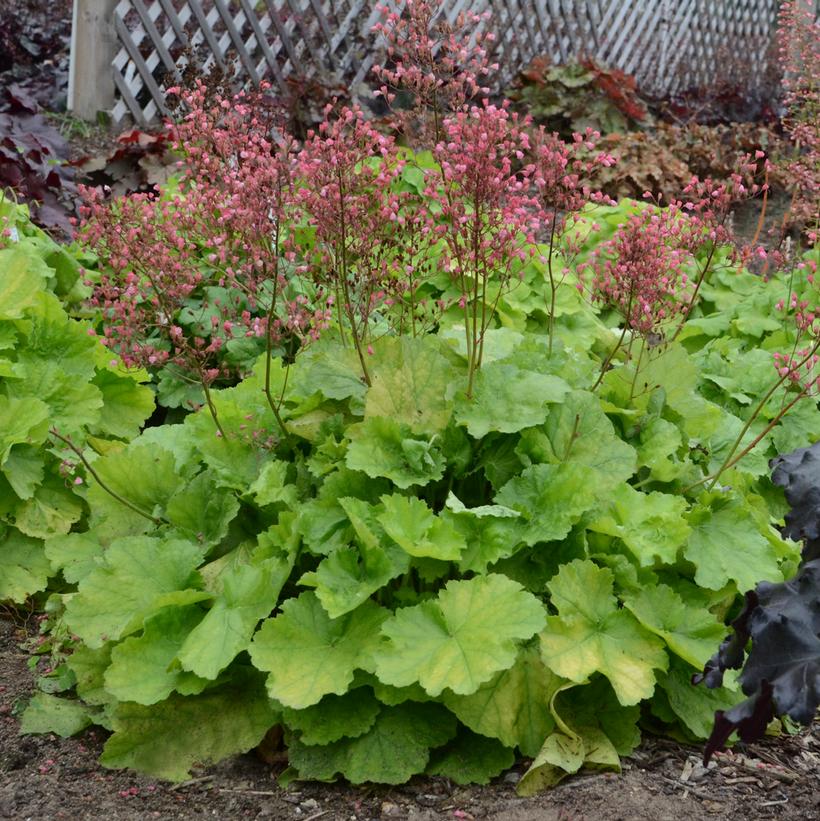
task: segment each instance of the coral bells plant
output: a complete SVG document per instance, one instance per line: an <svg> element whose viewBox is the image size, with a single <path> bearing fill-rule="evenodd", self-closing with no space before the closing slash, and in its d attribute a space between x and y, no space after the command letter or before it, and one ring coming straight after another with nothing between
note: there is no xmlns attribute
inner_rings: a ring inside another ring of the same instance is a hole
<svg viewBox="0 0 820 821"><path fill-rule="evenodd" d="M588 261L579 266L580 288L587 289L591 302L616 310L623 319L620 337L603 362L595 388L599 385L617 353L628 342L627 359L631 358L634 340L641 339L638 358L633 371L636 378L646 347L646 339L651 336L654 347L664 339L670 322L687 313L694 293L687 269L701 241L701 223L689 218L678 203L664 208L647 207L632 215L616 231L612 238L597 247Z"/></svg>
<svg viewBox="0 0 820 821"><path fill-rule="evenodd" d="M366 383L370 384L366 354L370 343L371 317L382 305L390 303L392 294L400 279L396 249L402 243L401 232L404 218L400 210L402 199L392 188L403 168L394 141L376 130L364 117L360 109L344 107L336 120L323 122L316 133L310 133L297 158L298 196L314 234L315 247L306 274L329 294L328 303L335 305L342 340L349 337L355 347Z"/></svg>
<svg viewBox="0 0 820 821"><path fill-rule="evenodd" d="M659 332L666 323L684 310L686 302L686 290L689 283L685 267L692 249L690 228L673 205L663 210L647 209L631 216L616 232L612 239L598 247L587 265L591 272L590 290L592 301L613 308L623 316L625 329L642 336Z"/></svg>
<svg viewBox="0 0 820 821"><path fill-rule="evenodd" d="M554 132L548 132L542 127L533 135L531 151L534 167L532 181L537 193L541 215L549 235L546 262L549 281L549 302L547 311L549 319L549 352L553 347L555 311L557 292L567 270L565 266L560 275L554 269L554 257L559 236L565 258L575 250L572 235L564 232L568 220L592 203L613 205L613 201L601 193L592 191L588 180L597 168L609 167L616 161L611 155L596 150L599 133L589 129L583 134L574 133L572 142L566 143Z"/></svg>
<svg viewBox="0 0 820 821"><path fill-rule="evenodd" d="M95 285L92 303L101 309L105 322L105 342L122 355L126 364L154 368L170 363L202 386L206 403L215 415L209 389L218 378L232 376L221 352L231 340L259 339L270 356L273 346L295 338L297 346L316 337L328 322L326 305L313 306L303 293L293 293L289 280L290 266L284 258L284 228L292 200L293 144L286 136L274 141L269 121L256 115L254 101L242 94L206 101L206 86L199 82L180 96L188 112L174 129L175 147L184 157L178 191L170 194L142 194L108 203L100 190L84 189L83 237L110 266ZM271 395L268 371L265 390L274 413L278 415L277 401Z"/></svg>
<svg viewBox="0 0 820 821"><path fill-rule="evenodd" d="M373 31L382 36L386 44L387 66L375 65L371 71L382 84L376 92L393 110L393 126L409 140L424 145L441 141L444 118L491 92L485 84L490 73L498 70L498 64L490 63L489 52L495 38L492 32L482 32L479 28L489 17L489 13L478 15L460 14L452 27L439 13L438 5L425 0L407 0L401 13L386 6L378 7L385 20L373 26ZM392 108L399 92L409 95L409 106Z"/></svg>
<svg viewBox="0 0 820 821"><path fill-rule="evenodd" d="M534 253L535 234L538 229L537 201L530 190L535 166L531 164L517 167L530 149L529 135L517 118L505 106L497 107L485 101L444 119L443 138L432 150L441 176L432 175L426 194L442 209L435 233L444 240L446 249L441 262L451 274L461 292L459 305L463 309L467 344L468 378L467 396L471 395L474 376L482 361L484 336L493 319L498 300L514 279L514 264L526 259L528 251Z"/></svg>

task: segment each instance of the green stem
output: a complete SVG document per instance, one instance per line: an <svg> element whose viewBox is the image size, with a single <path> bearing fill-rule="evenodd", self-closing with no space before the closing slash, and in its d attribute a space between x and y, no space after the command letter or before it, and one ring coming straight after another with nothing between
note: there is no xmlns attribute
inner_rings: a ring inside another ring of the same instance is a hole
<svg viewBox="0 0 820 821"><path fill-rule="evenodd" d="M641 345L637 361L635 364L634 372L630 388L630 402L634 399L635 393L635 389L643 357L646 347L646 341L642 336L641 341Z"/></svg>
<svg viewBox="0 0 820 821"><path fill-rule="evenodd" d="M549 245L547 263L547 267L550 286L550 302L548 316L548 353L551 358L553 351L555 316L557 289L554 277L552 258L554 249L555 228L557 219L557 208L553 208L550 230Z"/></svg>

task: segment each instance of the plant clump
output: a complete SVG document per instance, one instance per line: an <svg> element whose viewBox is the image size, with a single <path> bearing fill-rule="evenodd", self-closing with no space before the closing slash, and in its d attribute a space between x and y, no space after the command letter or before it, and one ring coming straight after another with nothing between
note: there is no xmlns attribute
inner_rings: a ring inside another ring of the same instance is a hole
<svg viewBox="0 0 820 821"><path fill-rule="evenodd" d="M66 427L63 405L27 400L38 427L16 431L3 450L2 557L16 569L21 544L41 562L5 595L18 602L57 579L48 603L54 663L64 674L62 690L35 694L23 716L23 731L71 734L94 722L110 730L101 763L183 781L193 766L252 749L279 726L290 761L281 778L401 784L420 772L484 784L522 756L533 760L517 789L524 795L548 787L585 767L616 770L647 728L694 740L708 738L714 713L738 708L749 678L727 676L712 691L691 686L726 633L724 625L762 578L777 586L794 574L801 559L796 531L778 532L785 499L768 477L767 459L820 438L815 392L803 371L817 350L816 247L802 248L785 274L754 275L744 265L754 257L731 246L727 206L735 195L755 195L759 157L746 157L726 183L695 179L665 208L659 200L614 202L593 188L590 177L613 161L590 130L563 141L485 97L486 38L461 41L453 28L437 32L431 3L414 0L379 29L389 39L389 63L377 69L383 96L397 112L397 138L383 135L353 106L326 109L326 120L297 143L251 94L209 96L203 83L179 93L188 113L172 127L181 159L179 178L160 191L113 200L89 190L81 233L97 258L76 287L90 289L91 328L62 316L66 282L43 273L32 249L0 294L13 355L0 360L0 401L15 402L19 385L66 378L82 389L88 412ZM103 408L141 403L150 377L159 403L185 411L136 433L146 414L129 414L130 428ZM50 369L33 355L66 322L70 339ZM56 532L28 533L20 523L55 522L54 499L73 501ZM20 215L5 230L2 253L19 254ZM65 481L45 480L42 465L64 462Z"/></svg>

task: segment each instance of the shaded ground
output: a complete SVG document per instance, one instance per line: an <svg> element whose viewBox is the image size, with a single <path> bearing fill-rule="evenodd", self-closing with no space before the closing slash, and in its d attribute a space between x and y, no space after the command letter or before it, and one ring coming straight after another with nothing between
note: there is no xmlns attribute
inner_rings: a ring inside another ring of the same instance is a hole
<svg viewBox="0 0 820 821"><path fill-rule="evenodd" d="M26 626L7 618L0 619L0 819L106 819L110 821L141 821L145 819L292 819L296 821L368 821L375 819L412 819L416 821L491 819L506 821L674 821L684 817L699 819L810 821L820 819L820 734L815 730L796 737L769 740L746 751L722 756L707 771L699 765L700 750L660 739L649 739L624 764L624 773L580 775L533 799L517 798L513 787L523 768L513 769L487 787L460 788L444 779L417 778L403 787L354 787L349 785L295 784L285 791L277 786L276 777L285 763L273 768L253 755L242 756L195 773L191 781L181 785L162 784L128 772L104 770L96 762L106 734L93 730L66 740L52 735L20 737L17 715L31 691L33 678L27 666L28 654L21 646L28 636Z"/></svg>

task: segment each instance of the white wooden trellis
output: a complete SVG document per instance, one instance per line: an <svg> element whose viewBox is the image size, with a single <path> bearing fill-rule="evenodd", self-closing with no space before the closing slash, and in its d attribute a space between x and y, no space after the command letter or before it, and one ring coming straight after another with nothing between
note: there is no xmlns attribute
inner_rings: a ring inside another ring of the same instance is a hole
<svg viewBox="0 0 820 821"><path fill-rule="evenodd" d="M318 78L359 91L382 47L370 30L380 18L379 5L402 6L399 0L206 0L75 0L69 97L69 107L80 116L92 118L98 110L109 110L117 122L127 115L143 126L165 113L164 76L172 77L186 47L198 48L219 65L233 58L248 82L258 84L263 78L284 89L288 77ZM778 0L442 0L439 11L452 23L461 11L492 14L486 25L498 35L496 59L501 65L499 80L502 84L535 56L546 54L559 63L582 55L635 76L641 88L660 94L714 83L718 79L751 89L762 80L770 66Z"/></svg>

